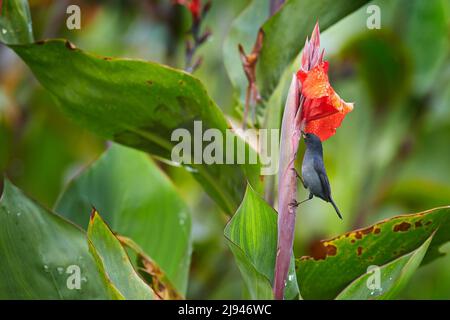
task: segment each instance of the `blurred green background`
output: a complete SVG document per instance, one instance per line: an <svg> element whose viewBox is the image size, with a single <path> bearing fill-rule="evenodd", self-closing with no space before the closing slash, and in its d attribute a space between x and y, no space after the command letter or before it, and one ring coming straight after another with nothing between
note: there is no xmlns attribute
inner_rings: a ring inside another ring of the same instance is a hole
<svg viewBox="0 0 450 320"><path fill-rule="evenodd" d="M325 161L335 199L344 215L344 222L337 220L331 206L318 200L310 201L298 209L295 256L309 254L319 240L399 214L416 212L444 205L450 205L450 67L449 58L450 2L446 0L379 0L371 3L381 7L381 30L369 30L366 26L366 5L321 34L322 45L330 62L330 81L343 100L354 102L355 106L335 136L324 143ZM48 207L53 207L57 196L68 180L97 158L106 149L107 143L62 116L51 95L40 86L26 67L10 49L0 46L0 169L19 187L32 197ZM36 39L67 38L84 50L101 55L137 58L155 61L179 68L184 67L184 43L190 23L189 12L168 0L100 1L31 0L30 5ZM193 234L194 244L188 298L196 299L237 298L243 293L241 277L223 236L223 230L228 218L206 194L194 179L184 170L159 164L167 172L190 207L193 215ZM223 43L232 22L250 1L234 0L213 0L212 8L203 24L213 32L209 41L200 48L198 54L204 57L203 65L194 73L206 86L210 94L227 115L236 114L234 95L223 63ZM450 255L421 268L398 298L419 299L450 299ZM82 13L81 30L67 30L65 9L70 4L79 4ZM297 199L306 198L306 192L302 188ZM300 66L297 61L292 70Z"/></svg>

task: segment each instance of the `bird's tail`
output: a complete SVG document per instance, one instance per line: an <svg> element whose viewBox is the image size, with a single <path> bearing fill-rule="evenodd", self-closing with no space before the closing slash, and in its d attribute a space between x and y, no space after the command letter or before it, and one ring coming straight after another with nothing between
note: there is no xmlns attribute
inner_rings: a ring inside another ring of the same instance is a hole
<svg viewBox="0 0 450 320"><path fill-rule="evenodd" d="M342 216L337 206L332 198L330 198L330 201L334 208L338 216L341 220L343 220Z"/></svg>

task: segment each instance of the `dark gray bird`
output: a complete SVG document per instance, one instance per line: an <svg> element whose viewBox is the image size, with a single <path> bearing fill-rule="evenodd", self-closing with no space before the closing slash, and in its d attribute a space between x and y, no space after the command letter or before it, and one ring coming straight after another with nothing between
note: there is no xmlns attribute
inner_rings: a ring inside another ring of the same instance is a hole
<svg viewBox="0 0 450 320"><path fill-rule="evenodd" d="M310 193L308 199L304 200L296 205L310 200L315 196L320 198L327 202L331 203L340 219L342 219L340 212L331 195L331 189L324 165L322 144L319 137L311 133L302 133L306 144L306 149L302 165L302 177L299 177L301 180L305 189L308 189Z"/></svg>

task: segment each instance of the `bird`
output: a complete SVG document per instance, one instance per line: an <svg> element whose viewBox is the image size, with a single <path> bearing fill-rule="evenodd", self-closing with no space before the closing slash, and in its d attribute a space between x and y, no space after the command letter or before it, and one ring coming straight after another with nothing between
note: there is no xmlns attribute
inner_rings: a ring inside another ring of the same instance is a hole
<svg viewBox="0 0 450 320"><path fill-rule="evenodd" d="M297 176L301 181L305 189L308 189L310 193L308 198L295 204L297 205L310 200L315 196L320 198L323 200L332 204L339 218L342 220L342 216L331 195L331 188L324 165L323 158L323 152L322 143L319 137L312 133L306 133L302 131L302 135L306 145L306 150L304 154L301 171L302 175L301 178L297 173Z"/></svg>

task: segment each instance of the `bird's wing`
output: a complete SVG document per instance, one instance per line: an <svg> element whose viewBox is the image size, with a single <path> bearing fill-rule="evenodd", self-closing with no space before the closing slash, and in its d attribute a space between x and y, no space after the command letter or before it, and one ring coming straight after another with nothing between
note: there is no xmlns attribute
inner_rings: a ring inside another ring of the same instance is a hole
<svg viewBox="0 0 450 320"><path fill-rule="evenodd" d="M322 186L323 193L326 198L325 200L330 201L331 197L331 190L330 185L325 169L323 161L323 159L316 157L314 160L314 168L318 175Z"/></svg>

